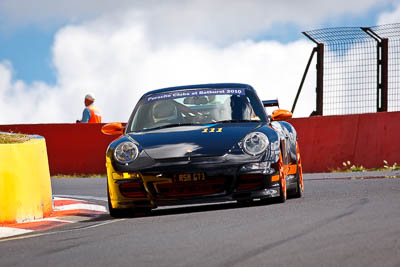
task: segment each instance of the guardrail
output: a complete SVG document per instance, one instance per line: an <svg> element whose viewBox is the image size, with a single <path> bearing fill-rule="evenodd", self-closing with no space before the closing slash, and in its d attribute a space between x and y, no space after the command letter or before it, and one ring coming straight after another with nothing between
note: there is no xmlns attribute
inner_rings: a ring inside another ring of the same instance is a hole
<svg viewBox="0 0 400 267"><path fill-rule="evenodd" d="M336 116L318 116L306 118L297 118L289 120L295 127L298 133L304 172L310 173L330 171L342 167L342 163L346 161L369 168L381 167L385 159L389 164L400 163L400 142L398 142L398 134L400 130L400 112L383 112L379 113ZM117 137L103 135L100 130L104 124L28 124L24 125L0 125L0 131L10 131L31 134L38 134L45 137L47 143L50 171L50 175L63 174L105 174L105 152L110 142Z"/></svg>

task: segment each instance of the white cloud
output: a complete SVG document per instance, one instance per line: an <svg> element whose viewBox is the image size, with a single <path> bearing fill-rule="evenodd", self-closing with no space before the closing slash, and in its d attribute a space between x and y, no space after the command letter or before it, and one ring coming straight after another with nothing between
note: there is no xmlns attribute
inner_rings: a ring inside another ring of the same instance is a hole
<svg viewBox="0 0 400 267"><path fill-rule="evenodd" d="M6 24L51 24L57 21L75 21L57 32L53 47L53 61L57 74L57 82L55 87L42 82L30 84L13 79L12 63L0 61L0 103L2 110L0 114L0 123L73 122L81 117L83 106L83 95L92 90L98 98L97 104L102 110L104 121L126 121L139 97L148 90L177 85L219 82L232 82L249 83L255 87L262 99L279 98L283 108L290 109L313 44L305 40L284 44L272 41L251 41L268 31L272 24L292 24L309 27L336 16L361 14L379 4L394 2L390 0L366 0L361 2L357 0L320 1L314 0L297 1L237 0L179 0L163 1L119 0L118 5L108 0L63 1L41 0L33 1L23 0L1 0L0 5L0 26ZM296 109L295 116L308 116L315 106L315 70L311 67ZM381 14L378 24L394 23L400 15L400 4L394 11Z"/></svg>
<svg viewBox="0 0 400 267"><path fill-rule="evenodd" d="M383 13L379 16L377 25L389 24L394 23L399 23L400 21L400 3L397 3L397 5L393 10L386 12Z"/></svg>
<svg viewBox="0 0 400 267"><path fill-rule="evenodd" d="M248 83L254 86L262 99L279 98L283 108L290 109L312 47L311 43L305 40L286 44L270 41L255 42L250 40L233 42L221 47L210 41L178 40L154 44L147 24L139 19L132 20L127 12L125 17L114 18L104 17L78 25L64 27L57 33L53 48L53 62L57 72L57 86L51 86L44 83L27 84L12 79L13 71L9 63L0 63L0 93L1 105L10 112L0 114L0 123L73 122L81 117L84 95L89 91L94 92L97 97L96 105L101 109L105 121L126 121L140 96L147 91L168 86L203 83L226 82ZM295 115L300 116L308 116L315 105L314 88L304 88ZM312 85L315 79L308 76L308 80Z"/></svg>
<svg viewBox="0 0 400 267"><path fill-rule="evenodd" d="M292 24L308 28L317 26L321 22L340 16L357 16L378 5L384 5L392 0L342 0L330 1L308 0L297 1L293 0L278 1L272 0L173 0L166 1L158 0L120 0L116 2L108 0L71 0L65 1L43 0L1 0L0 5L0 24L26 25L31 24L40 25L51 28L51 24L87 21L97 17L105 15L116 18L122 17L133 19L138 16L146 24L147 30L152 40L164 41L168 39L174 40L183 39L211 40L225 44L230 41L257 37L268 31L273 24ZM120 14L127 11L135 13L134 17L128 17Z"/></svg>
<svg viewBox="0 0 400 267"><path fill-rule="evenodd" d="M4 124L8 123L12 124L17 123L42 122L42 120L50 122L50 121L57 122L62 115L62 111L58 105L58 101L56 100L57 94L54 90L44 83L40 82L36 82L30 85L25 84L24 82L19 80L14 81L12 76L13 72L11 63L4 61L0 63L0 104L2 111L0 114L0 122Z"/></svg>

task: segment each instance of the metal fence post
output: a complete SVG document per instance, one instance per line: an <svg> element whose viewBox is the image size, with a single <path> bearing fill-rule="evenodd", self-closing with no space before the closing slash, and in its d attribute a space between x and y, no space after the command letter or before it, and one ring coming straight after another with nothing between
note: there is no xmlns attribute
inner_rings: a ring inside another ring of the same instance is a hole
<svg viewBox="0 0 400 267"><path fill-rule="evenodd" d="M295 108L300 94L305 80L311 63L315 53L317 50L317 48L313 48L313 49L310 56L305 70L299 87L296 95L295 98L294 102L292 106L291 112L294 113Z"/></svg>
<svg viewBox="0 0 400 267"><path fill-rule="evenodd" d="M385 38L381 40L381 75L380 73L381 79L380 87L381 91L381 103L380 110L377 111L385 112L388 111L388 40L389 39Z"/></svg>
<svg viewBox="0 0 400 267"><path fill-rule="evenodd" d="M317 75L316 80L317 78L316 87L316 115L323 115L323 85L324 65L324 44L318 43L317 48L317 63L316 67L317 69Z"/></svg>
<svg viewBox="0 0 400 267"><path fill-rule="evenodd" d="M377 99L376 108L377 112L383 112L388 110L388 38L382 38L375 32L371 28L367 27L360 28L377 42Z"/></svg>
<svg viewBox="0 0 400 267"><path fill-rule="evenodd" d="M315 113L314 110L311 115L323 115L323 83L324 61L324 44L317 41L313 38L306 32L302 32L305 36L318 45L314 48L313 53L316 51L317 53L317 57L316 70L317 74L316 81L316 109Z"/></svg>
<svg viewBox="0 0 400 267"><path fill-rule="evenodd" d="M316 108L311 115L339 115L394 111L400 111L400 27L400 23L389 24L367 27L343 27L319 29L303 32L306 37L316 44L317 59L316 66Z"/></svg>

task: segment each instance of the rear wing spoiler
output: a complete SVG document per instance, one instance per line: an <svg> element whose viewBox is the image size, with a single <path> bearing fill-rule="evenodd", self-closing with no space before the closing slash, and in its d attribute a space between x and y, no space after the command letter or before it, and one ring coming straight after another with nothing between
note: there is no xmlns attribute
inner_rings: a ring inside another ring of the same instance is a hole
<svg viewBox="0 0 400 267"><path fill-rule="evenodd" d="M279 103L277 99L275 100L266 100L262 101L264 107L270 107L277 106L279 109Z"/></svg>

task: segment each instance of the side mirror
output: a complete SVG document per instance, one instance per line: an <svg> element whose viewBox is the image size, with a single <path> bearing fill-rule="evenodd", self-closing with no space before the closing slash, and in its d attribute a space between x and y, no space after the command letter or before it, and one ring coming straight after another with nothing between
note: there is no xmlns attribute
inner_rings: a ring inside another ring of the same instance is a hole
<svg viewBox="0 0 400 267"><path fill-rule="evenodd" d="M272 112L271 119L274 121L285 121L292 118L292 112L291 112L287 110L282 109L278 109Z"/></svg>
<svg viewBox="0 0 400 267"><path fill-rule="evenodd" d="M122 135L124 132L124 128L120 122L112 122L114 123L109 123L104 125L101 129L101 131L103 134L110 135Z"/></svg>

